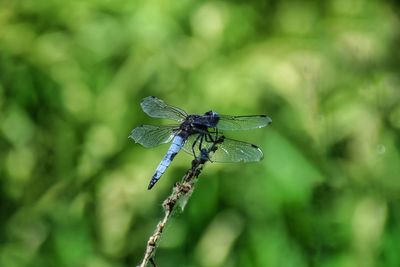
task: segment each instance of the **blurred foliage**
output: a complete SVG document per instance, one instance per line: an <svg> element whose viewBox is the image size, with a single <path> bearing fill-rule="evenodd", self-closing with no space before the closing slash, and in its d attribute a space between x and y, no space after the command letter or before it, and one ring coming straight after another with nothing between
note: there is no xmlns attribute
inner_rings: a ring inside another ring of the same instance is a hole
<svg viewBox="0 0 400 267"><path fill-rule="evenodd" d="M265 160L255 164L208 164L184 213L177 214L167 229L156 258L160 266L306 266L345 267L400 266L400 75L400 15L397 1L338 0L320 1L137 1L119 0L113 1L1 0L0 9L0 267L87 266L92 267L135 266L141 259L147 239L162 213L160 204L190 165L191 157L181 154L153 190L146 191L147 183L167 148L144 149L127 138L132 128L141 123L165 123L147 117L140 109L139 102L145 96L154 95L191 113L201 113L212 109L224 114L268 114L274 121L269 128L243 133L228 133L228 136L258 144L265 151Z"/></svg>

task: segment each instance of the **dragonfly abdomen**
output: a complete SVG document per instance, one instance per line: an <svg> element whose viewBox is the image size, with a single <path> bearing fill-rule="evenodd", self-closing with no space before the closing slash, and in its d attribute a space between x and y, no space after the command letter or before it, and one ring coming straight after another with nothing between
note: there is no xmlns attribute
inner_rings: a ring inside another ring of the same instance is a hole
<svg viewBox="0 0 400 267"><path fill-rule="evenodd" d="M178 135L176 136L175 136L171 145L166 154L158 166L149 184L148 189L150 190L160 178L164 173L169 166L172 161L182 147L184 143L184 139L182 136Z"/></svg>

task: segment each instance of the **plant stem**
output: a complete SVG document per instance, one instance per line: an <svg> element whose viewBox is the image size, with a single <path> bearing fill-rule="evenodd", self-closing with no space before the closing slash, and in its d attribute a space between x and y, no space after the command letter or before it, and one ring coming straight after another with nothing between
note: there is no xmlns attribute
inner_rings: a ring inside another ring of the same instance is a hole
<svg viewBox="0 0 400 267"><path fill-rule="evenodd" d="M172 192L162 204L165 213L163 219L159 221L155 230L148 240L144 257L139 267L146 267L149 261L153 267L157 267L155 261L154 262L155 252L160 238L166 225L168 222L177 203L181 206L182 210L193 192L197 179L201 172L205 163L210 160L210 156L218 149L218 145L222 143L225 137L222 135L214 141L208 149L202 149L200 146L200 156L195 158L192 162L192 166L183 177L181 183L176 183L172 190Z"/></svg>
<svg viewBox="0 0 400 267"><path fill-rule="evenodd" d="M158 245L158 242L162 234L165 227L168 222L177 203L184 199L188 200L192 193L198 176L199 176L204 165L207 160L201 159L196 159L192 161L192 166L186 173L182 179L182 183L176 183L172 190L172 192L163 203L164 215L163 219L159 221L156 228L154 232L150 237L147 243L146 251L143 259L139 267L146 267L149 261L155 267L156 267L154 260L155 252ZM183 210L184 203L181 204Z"/></svg>

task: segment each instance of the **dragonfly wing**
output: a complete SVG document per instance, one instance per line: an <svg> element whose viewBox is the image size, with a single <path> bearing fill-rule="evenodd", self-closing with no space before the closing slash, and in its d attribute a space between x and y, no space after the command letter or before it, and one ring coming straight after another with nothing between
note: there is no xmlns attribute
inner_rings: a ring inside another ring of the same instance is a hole
<svg viewBox="0 0 400 267"><path fill-rule="evenodd" d="M263 159L263 153L260 148L253 144L228 138L224 138L222 143L216 145L217 147L214 153L209 155L212 162L228 163L247 162L254 162L259 161ZM182 149L189 154L193 155L193 149L196 156L200 156L201 154L199 149L200 141L199 139L193 147L193 145L198 136L199 135L191 135L186 141ZM209 150L213 144L213 142L206 142L202 141L202 148L208 150Z"/></svg>
<svg viewBox="0 0 400 267"><path fill-rule="evenodd" d="M147 148L154 147L158 145L170 142L175 135L176 131L178 130L178 126L163 126L145 125L141 125L133 129L129 137L135 141L135 142L140 144Z"/></svg>
<svg viewBox="0 0 400 267"><path fill-rule="evenodd" d="M176 107L171 106L165 103L164 101L153 96L148 96L141 101L141 106L144 112L151 117L157 118L170 119L175 120L179 122L183 122L186 118L188 116L186 112Z"/></svg>
<svg viewBox="0 0 400 267"><path fill-rule="evenodd" d="M220 118L218 122L217 127L217 128L221 130L247 130L261 128L267 126L272 122L271 118L265 115L238 116L220 115L219 114Z"/></svg>
<svg viewBox="0 0 400 267"><path fill-rule="evenodd" d="M193 155L193 149L195 153L198 154L200 153L198 147L199 143L198 145L193 147L193 145L198 136L198 134L192 134L194 135L190 135L186 140L182 148L184 151L191 155Z"/></svg>
<svg viewBox="0 0 400 267"><path fill-rule="evenodd" d="M259 161L263 159L263 153L260 148L253 144L245 142L227 138L225 138L222 143L217 145L216 151L211 155L210 154L211 161L226 163L247 162L254 162Z"/></svg>

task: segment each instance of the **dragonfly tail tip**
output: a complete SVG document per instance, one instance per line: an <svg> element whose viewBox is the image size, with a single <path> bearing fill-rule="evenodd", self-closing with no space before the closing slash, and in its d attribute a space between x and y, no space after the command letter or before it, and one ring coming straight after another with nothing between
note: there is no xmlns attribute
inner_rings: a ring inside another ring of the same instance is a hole
<svg viewBox="0 0 400 267"><path fill-rule="evenodd" d="M158 180L154 180L152 179L149 184L147 189L150 190L152 189L155 184Z"/></svg>

